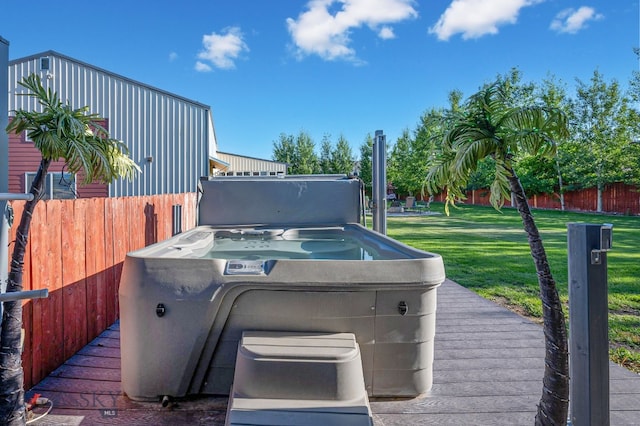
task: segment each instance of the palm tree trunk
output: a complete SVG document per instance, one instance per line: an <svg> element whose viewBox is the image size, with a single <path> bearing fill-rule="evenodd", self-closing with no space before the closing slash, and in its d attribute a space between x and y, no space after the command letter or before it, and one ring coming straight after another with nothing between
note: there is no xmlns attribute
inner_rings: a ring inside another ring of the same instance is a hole
<svg viewBox="0 0 640 426"><path fill-rule="evenodd" d="M543 390L535 420L535 425L566 425L567 421L569 398L569 380L568 343L566 327L563 310L554 279L551 273L546 254L536 225L528 204L527 199L519 179L513 170L510 170L509 182L512 194L515 198L517 208L521 216L535 264L540 290L540 296L542 301L545 342L545 369L543 381Z"/></svg>
<svg viewBox="0 0 640 426"><path fill-rule="evenodd" d="M22 352L21 341L22 319L22 300L4 302L0 341L1 345L0 354L0 424L9 426L26 424L26 412L24 400L24 377L22 367ZM14 292L21 291L23 287L23 275L24 259L32 215L36 204L41 197L50 161L43 159L29 191L34 195L34 199L26 203L16 234L6 292Z"/></svg>

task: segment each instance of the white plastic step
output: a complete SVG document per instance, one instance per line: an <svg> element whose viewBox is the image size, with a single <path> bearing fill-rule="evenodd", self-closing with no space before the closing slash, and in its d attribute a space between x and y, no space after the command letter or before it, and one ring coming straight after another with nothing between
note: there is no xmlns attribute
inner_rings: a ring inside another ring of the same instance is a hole
<svg viewBox="0 0 640 426"><path fill-rule="evenodd" d="M227 414L226 425L364 425L368 426L372 424L370 407L364 383L359 347L352 333L318 333L252 332L244 332L238 348L234 379Z"/></svg>

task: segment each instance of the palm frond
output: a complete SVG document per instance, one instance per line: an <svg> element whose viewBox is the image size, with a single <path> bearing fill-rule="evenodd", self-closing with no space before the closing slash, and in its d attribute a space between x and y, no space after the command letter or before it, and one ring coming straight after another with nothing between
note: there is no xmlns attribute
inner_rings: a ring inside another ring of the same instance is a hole
<svg viewBox="0 0 640 426"><path fill-rule="evenodd" d="M490 188L490 202L492 206L498 210L503 207L505 200L510 198L511 194L510 186L508 178L510 174L503 162L498 162L497 160L495 168L494 179Z"/></svg>
<svg viewBox="0 0 640 426"><path fill-rule="evenodd" d="M518 160L520 153L549 156L555 155L557 147L556 139L568 137L566 116L558 109L546 108L538 106L513 106L500 84L493 84L486 87L468 98L463 109L448 116L449 122L442 124L447 130L442 137L438 162L434 162L427 175L428 187L433 194L436 190L447 191L447 200L452 200L460 195L481 160L487 157L494 158L496 170L490 187L491 191L490 201L498 210L510 196L509 178L513 169L513 162Z"/></svg>
<svg viewBox="0 0 640 426"><path fill-rule="evenodd" d="M17 110L13 119L6 128L7 132L14 133L26 132L44 158L52 161L63 159L71 173L84 172L84 183L96 181L107 183L121 177L131 178L141 170L128 156L128 152L122 143L109 137L107 130L96 122L100 119L96 114L89 114L87 106L75 109L61 103L57 93L43 87L40 77L32 73L19 83L30 91L21 95L34 97L44 109L40 112Z"/></svg>

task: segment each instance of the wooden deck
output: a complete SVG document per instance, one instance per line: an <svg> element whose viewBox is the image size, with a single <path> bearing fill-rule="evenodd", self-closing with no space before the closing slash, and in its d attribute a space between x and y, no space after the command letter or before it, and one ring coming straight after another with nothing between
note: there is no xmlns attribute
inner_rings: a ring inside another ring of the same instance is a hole
<svg viewBox="0 0 640 426"><path fill-rule="evenodd" d="M375 425L511 425L532 425L542 388L543 367L543 336L541 327L499 306L448 280L439 290L435 345L434 386L428 394L415 399L371 400ZM224 425L227 398L218 397L199 398L177 402L164 409L159 403L133 402L120 394L120 375L119 327L116 323L31 390L27 396L36 392L53 401L54 407L51 413L32 425L89 425L110 424L145 425ZM610 368L611 408L611 425L629 426L640 425L640 376L612 363Z"/></svg>

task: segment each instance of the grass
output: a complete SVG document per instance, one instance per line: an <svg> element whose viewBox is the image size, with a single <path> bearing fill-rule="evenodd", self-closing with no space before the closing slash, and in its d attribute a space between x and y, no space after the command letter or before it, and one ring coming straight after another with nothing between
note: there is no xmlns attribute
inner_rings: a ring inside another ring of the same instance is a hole
<svg viewBox="0 0 640 426"><path fill-rule="evenodd" d="M542 314L537 278L526 237L519 214L514 208L504 208L500 213L490 207L461 205L459 209L451 209L451 216L437 215L410 217L389 217L387 223L387 235L414 247L442 255L449 278L487 298L495 301L533 319L540 319ZM561 298L567 308L568 301L567 224L571 222L613 223L613 249L607 253L608 273L610 355L612 360L636 372L640 372L640 218L634 217L535 210L534 215ZM432 212L442 212L443 204L432 203Z"/></svg>

